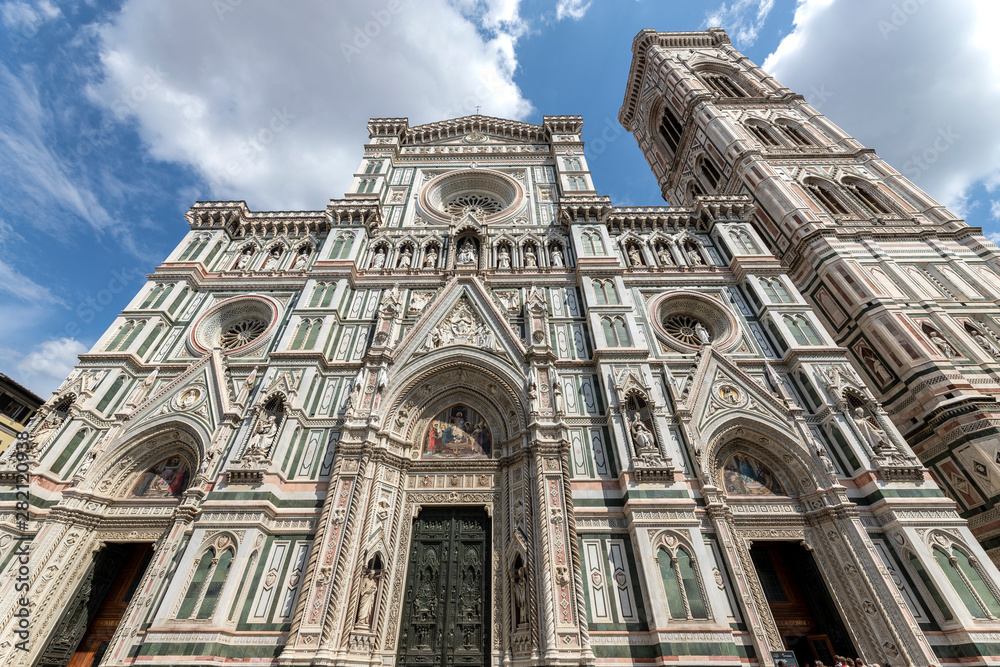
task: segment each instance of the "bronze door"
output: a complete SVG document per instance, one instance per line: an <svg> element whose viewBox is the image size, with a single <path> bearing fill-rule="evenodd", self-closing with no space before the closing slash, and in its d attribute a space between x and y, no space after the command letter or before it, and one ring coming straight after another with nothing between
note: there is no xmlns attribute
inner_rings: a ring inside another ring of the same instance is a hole
<svg viewBox="0 0 1000 667"><path fill-rule="evenodd" d="M485 510L472 508L424 509L414 521L398 652L398 667L440 665L446 667L486 667L488 661L490 601L489 590L490 573L488 563L490 549L489 522Z"/></svg>

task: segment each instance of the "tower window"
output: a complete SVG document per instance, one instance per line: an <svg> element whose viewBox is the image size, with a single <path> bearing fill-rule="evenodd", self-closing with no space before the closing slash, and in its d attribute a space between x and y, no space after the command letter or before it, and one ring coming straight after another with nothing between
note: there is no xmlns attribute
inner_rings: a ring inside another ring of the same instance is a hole
<svg viewBox="0 0 1000 667"><path fill-rule="evenodd" d="M807 183L805 186L810 193L827 212L834 215L850 215L851 211L843 203L838 196L833 193L829 187L815 183Z"/></svg>
<svg viewBox="0 0 1000 667"><path fill-rule="evenodd" d="M664 106L659 126L659 132L664 141L666 146L671 153L676 152L683 132L683 126L672 111L668 106Z"/></svg>
<svg viewBox="0 0 1000 667"><path fill-rule="evenodd" d="M758 141L761 145L772 147L779 147L783 144L774 136L769 128L759 124L753 123L746 124L748 130Z"/></svg>
<svg viewBox="0 0 1000 667"><path fill-rule="evenodd" d="M796 146L811 146L815 143L808 137L804 130L797 126L790 123L779 122L778 125L781 129L786 137Z"/></svg>
<svg viewBox="0 0 1000 667"><path fill-rule="evenodd" d="M709 185L712 189L716 189L722 177L721 173L714 163L712 159L705 155L701 163L701 170L705 177Z"/></svg>
<svg viewBox="0 0 1000 667"><path fill-rule="evenodd" d="M709 88L721 96L725 97L744 98L749 96L745 90L731 77L721 74L704 74L702 77Z"/></svg>
<svg viewBox="0 0 1000 667"><path fill-rule="evenodd" d="M859 201L863 207L872 215L890 215L893 213L872 190L870 186L855 182L844 182L845 189Z"/></svg>

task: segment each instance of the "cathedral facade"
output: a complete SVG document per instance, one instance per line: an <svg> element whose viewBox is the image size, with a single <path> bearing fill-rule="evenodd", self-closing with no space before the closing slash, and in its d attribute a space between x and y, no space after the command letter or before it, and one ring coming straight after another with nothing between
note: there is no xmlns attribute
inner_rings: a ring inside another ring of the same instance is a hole
<svg viewBox="0 0 1000 667"><path fill-rule="evenodd" d="M720 30L698 33L639 33L620 120L639 142L671 206L621 207L599 193L585 155L579 116L546 116L539 125L477 115L412 127L405 118L374 119L350 193L320 211L254 212L243 202L197 202L186 216L192 229L35 417L25 436L0 459L0 479L10 500L0 522L0 657L9 665L386 665L803 664L843 654L895 665L1000 663L1000 580L992 555L996 428L992 411L1000 329L991 312L1000 293L1000 257L991 244L738 53ZM31 491L28 522L13 509L21 488Z"/></svg>

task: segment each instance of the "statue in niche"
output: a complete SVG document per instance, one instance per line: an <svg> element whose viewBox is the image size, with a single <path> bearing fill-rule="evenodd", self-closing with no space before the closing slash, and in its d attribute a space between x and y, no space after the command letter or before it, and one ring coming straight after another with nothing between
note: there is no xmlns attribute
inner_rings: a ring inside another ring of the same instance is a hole
<svg viewBox="0 0 1000 667"><path fill-rule="evenodd" d="M643 266L644 264L642 260L641 253L639 249L636 245L632 244L628 246L628 254L630 262L632 266Z"/></svg>
<svg viewBox="0 0 1000 667"><path fill-rule="evenodd" d="M556 414L565 414L565 402L562 388L559 382L557 381L553 383L553 398Z"/></svg>
<svg viewBox="0 0 1000 667"><path fill-rule="evenodd" d="M856 407L852 418L859 431L868 444L877 455L888 449L893 449L884 430L876 423L874 419L869 419L865 414L865 410L861 407Z"/></svg>
<svg viewBox="0 0 1000 667"><path fill-rule="evenodd" d="M311 250L309 246L304 246L298 250L296 257L290 269L291 271L305 270L308 259L311 253Z"/></svg>
<svg viewBox="0 0 1000 667"><path fill-rule="evenodd" d="M498 252L498 268L503 269L507 269L511 268L510 253L505 245L501 245Z"/></svg>
<svg viewBox="0 0 1000 667"><path fill-rule="evenodd" d="M700 322L696 322L694 329L697 336L699 340L703 345L708 344L712 342L712 337L710 333L704 325Z"/></svg>
<svg viewBox="0 0 1000 667"><path fill-rule="evenodd" d="M131 410L138 406L146 397L149 393L157 377L158 369L154 369L152 373L147 376L133 395L128 401L125 406L126 410Z"/></svg>
<svg viewBox="0 0 1000 667"><path fill-rule="evenodd" d="M403 250L398 260L397 264L397 268L405 270L411 268L412 258L412 253L408 245Z"/></svg>
<svg viewBox="0 0 1000 667"><path fill-rule="evenodd" d="M375 254L372 258L370 268L375 269L380 269L384 268L386 260L386 256L384 247L380 246Z"/></svg>
<svg viewBox="0 0 1000 667"><path fill-rule="evenodd" d="M662 267L663 266L673 266L674 262L671 254L668 248L664 245L659 245L657 252L657 256Z"/></svg>
<svg viewBox="0 0 1000 667"><path fill-rule="evenodd" d="M267 259L262 267L262 270L272 270L276 269L282 255L282 250L280 246L274 246L269 250Z"/></svg>
<svg viewBox="0 0 1000 667"><path fill-rule="evenodd" d="M643 422L639 418L637 414L633 419L631 426L633 440L640 451L655 448L655 444L653 440L652 434Z"/></svg>
<svg viewBox="0 0 1000 667"><path fill-rule="evenodd" d="M266 411L261 413L260 417L255 427L254 432L246 452L244 459L265 459L269 452L273 439L277 432L277 421L274 415L268 414Z"/></svg>
<svg viewBox="0 0 1000 667"><path fill-rule="evenodd" d="M563 267L564 263L563 252L558 246L554 246L550 253L550 262L553 267Z"/></svg>
<svg viewBox="0 0 1000 667"><path fill-rule="evenodd" d="M873 351L866 345L861 344L856 349L860 354L863 362L872 374L875 379L880 385L884 385L892 379L891 375L884 365L877 359Z"/></svg>
<svg viewBox="0 0 1000 667"><path fill-rule="evenodd" d="M367 568L362 576L357 621L360 626L369 627L371 622L371 618L378 587L378 573Z"/></svg>
<svg viewBox="0 0 1000 667"><path fill-rule="evenodd" d="M520 564L520 559L518 559L518 563L512 571L511 576L513 592L515 619L515 625L518 627L526 626L528 622L527 613L527 570L526 566Z"/></svg>
<svg viewBox="0 0 1000 667"><path fill-rule="evenodd" d="M257 367L253 367L242 385L238 398L237 396L237 402L242 403L250 394L255 386L258 373Z"/></svg>
<svg viewBox="0 0 1000 667"><path fill-rule="evenodd" d="M524 253L524 262L526 268L537 268L537 257L534 250L533 246L526 246Z"/></svg>
<svg viewBox="0 0 1000 667"><path fill-rule="evenodd" d="M247 270L251 262L254 255L254 251L252 247L245 247L241 253L237 262L237 269L242 270Z"/></svg>
<svg viewBox="0 0 1000 667"><path fill-rule="evenodd" d="M697 246L693 246L688 248L688 253L690 261L691 266L704 266L705 264Z"/></svg>
<svg viewBox="0 0 1000 667"><path fill-rule="evenodd" d="M473 243L470 239L466 239L462 244L458 253L457 262L460 265L470 265L476 263L476 258L475 247Z"/></svg>
<svg viewBox="0 0 1000 667"><path fill-rule="evenodd" d="M438 254L436 246L430 246L427 250L424 257L423 264L423 268L436 268L438 256Z"/></svg>
<svg viewBox="0 0 1000 667"><path fill-rule="evenodd" d="M931 329L926 332L929 339L939 350L944 357L951 359L959 356L955 348L942 337L937 331Z"/></svg>
<svg viewBox="0 0 1000 667"><path fill-rule="evenodd" d="M976 343L987 353L994 358L1000 357L1000 351L985 335L978 331L973 331L971 334Z"/></svg>

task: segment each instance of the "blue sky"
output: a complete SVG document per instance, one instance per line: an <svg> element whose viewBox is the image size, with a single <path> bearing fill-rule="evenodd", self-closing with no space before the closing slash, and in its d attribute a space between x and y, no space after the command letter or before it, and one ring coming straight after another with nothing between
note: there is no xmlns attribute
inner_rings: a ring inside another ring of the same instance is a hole
<svg viewBox="0 0 1000 667"><path fill-rule="evenodd" d="M737 47L956 212L991 235L1000 233L1000 124L995 121L1000 95L1000 57L992 53L990 29L1000 17L1000 3L983 0L731 0L364 0L301 0L293 4L250 0L92 1L0 0L0 369L46 398L188 229L182 215L196 199L245 199L253 210L321 209L330 197L341 197L362 154L367 117L408 116L412 125L474 112L539 122L543 114L583 114L589 162L599 189L620 205L659 205L659 191L633 140L617 123L635 34L643 28L690 31L721 24Z"/></svg>

